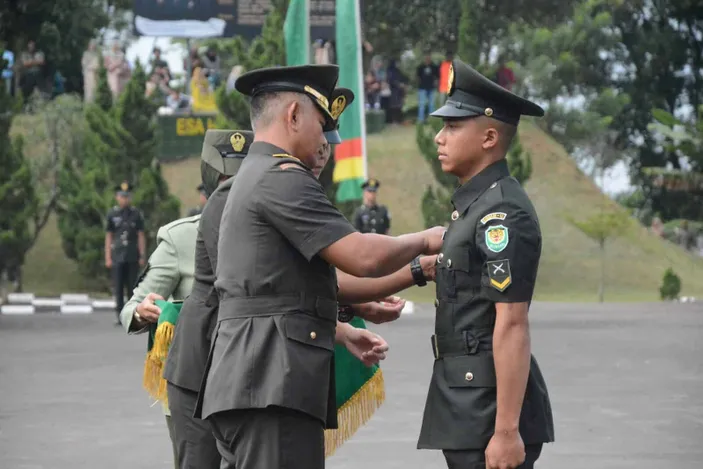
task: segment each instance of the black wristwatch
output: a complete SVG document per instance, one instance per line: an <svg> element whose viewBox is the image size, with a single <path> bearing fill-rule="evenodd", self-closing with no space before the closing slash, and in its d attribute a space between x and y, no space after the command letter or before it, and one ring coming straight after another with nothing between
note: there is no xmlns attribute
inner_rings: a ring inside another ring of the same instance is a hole
<svg viewBox="0 0 703 469"><path fill-rule="evenodd" d="M416 257L411 261L410 266L413 279L416 285L422 287L426 285L427 283L425 276L420 263L419 257Z"/></svg>
<svg viewBox="0 0 703 469"><path fill-rule="evenodd" d="M350 322L355 315L353 309L351 305L338 305L338 316L337 318L339 322L346 323Z"/></svg>

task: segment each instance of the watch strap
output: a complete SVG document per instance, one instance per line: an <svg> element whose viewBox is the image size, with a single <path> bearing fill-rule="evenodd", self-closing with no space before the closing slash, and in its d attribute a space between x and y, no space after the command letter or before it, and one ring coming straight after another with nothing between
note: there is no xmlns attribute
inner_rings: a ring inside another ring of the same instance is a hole
<svg viewBox="0 0 703 469"><path fill-rule="evenodd" d="M410 266L413 279L416 285L421 287L426 285L427 283L425 276L420 263L419 256L411 260Z"/></svg>

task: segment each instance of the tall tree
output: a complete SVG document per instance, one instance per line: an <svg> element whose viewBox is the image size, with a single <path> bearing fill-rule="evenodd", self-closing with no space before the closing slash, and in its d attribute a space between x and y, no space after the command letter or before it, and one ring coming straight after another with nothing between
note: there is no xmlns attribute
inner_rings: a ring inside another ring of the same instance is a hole
<svg viewBox="0 0 703 469"><path fill-rule="evenodd" d="M2 209L0 213L0 285L4 274L14 281L16 289L21 289L21 270L25 256L33 241L32 225L38 208L38 200L35 192L30 165L24 157L22 138L10 139L10 129L13 117L19 110L19 105L7 92L3 85L0 89L0 169L0 205Z"/></svg>

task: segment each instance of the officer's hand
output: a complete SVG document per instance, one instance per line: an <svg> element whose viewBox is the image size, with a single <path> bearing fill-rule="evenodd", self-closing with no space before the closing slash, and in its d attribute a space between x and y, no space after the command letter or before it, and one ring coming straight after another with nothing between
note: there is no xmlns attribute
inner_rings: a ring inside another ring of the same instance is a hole
<svg viewBox="0 0 703 469"><path fill-rule="evenodd" d="M442 226L436 226L424 231L425 236L426 246L425 250L422 254L428 255L438 254L441 249L443 242L443 238L446 228Z"/></svg>
<svg viewBox="0 0 703 469"><path fill-rule="evenodd" d="M107 268L112 268L112 260L109 258L105 260L106 269Z"/></svg>
<svg viewBox="0 0 703 469"><path fill-rule="evenodd" d="M139 261L139 266L142 267L146 264L144 263L146 263L144 258L140 258Z"/></svg>
<svg viewBox="0 0 703 469"><path fill-rule="evenodd" d="M427 281L433 281L436 279L436 275L437 255L430 256L424 256L420 258L420 263L424 276Z"/></svg>
<svg viewBox="0 0 703 469"><path fill-rule="evenodd" d="M161 311L159 307L155 303L156 300L165 300L162 296L155 293L149 293L139 305L137 306L136 311L144 321L151 323L157 323Z"/></svg>
<svg viewBox="0 0 703 469"><path fill-rule="evenodd" d="M358 316L375 324L380 324L397 320L400 316L401 312L405 305L406 300L396 296L392 296L383 299L381 302L373 302L365 304L363 309L359 311Z"/></svg>
<svg viewBox="0 0 703 469"><path fill-rule="evenodd" d="M526 455L523 441L518 431L507 433L495 433L491 439L485 451L486 469L514 469L524 462Z"/></svg>
<svg viewBox="0 0 703 469"><path fill-rule="evenodd" d="M348 327L342 343L348 351L368 367L386 358L386 353L389 349L388 345L384 339L368 330L352 327Z"/></svg>

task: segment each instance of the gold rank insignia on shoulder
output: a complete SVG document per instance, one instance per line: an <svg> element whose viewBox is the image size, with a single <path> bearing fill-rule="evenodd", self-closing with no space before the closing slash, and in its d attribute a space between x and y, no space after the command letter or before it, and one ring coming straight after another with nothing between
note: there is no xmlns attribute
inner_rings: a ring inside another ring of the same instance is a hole
<svg viewBox="0 0 703 469"><path fill-rule="evenodd" d="M508 258L501 260L486 262L488 271L489 283L491 287L501 292L505 291L512 282L510 267Z"/></svg>
<svg viewBox="0 0 703 469"><path fill-rule="evenodd" d="M454 69L453 64L450 64L449 73L448 72L447 95L451 95L453 87L454 79Z"/></svg>
<svg viewBox="0 0 703 469"><path fill-rule="evenodd" d="M232 134L230 138L230 142L234 151L237 152L241 152L245 144L245 138L241 133L237 132L233 134Z"/></svg>
<svg viewBox="0 0 703 469"><path fill-rule="evenodd" d="M346 105L346 99L344 95L339 95L333 102L331 109L331 114L333 119L337 120L344 110Z"/></svg>
<svg viewBox="0 0 703 469"><path fill-rule="evenodd" d="M506 216L507 216L506 213L500 212L493 212L483 217L480 221L482 225L484 225L489 221L498 219L499 220L505 220Z"/></svg>

